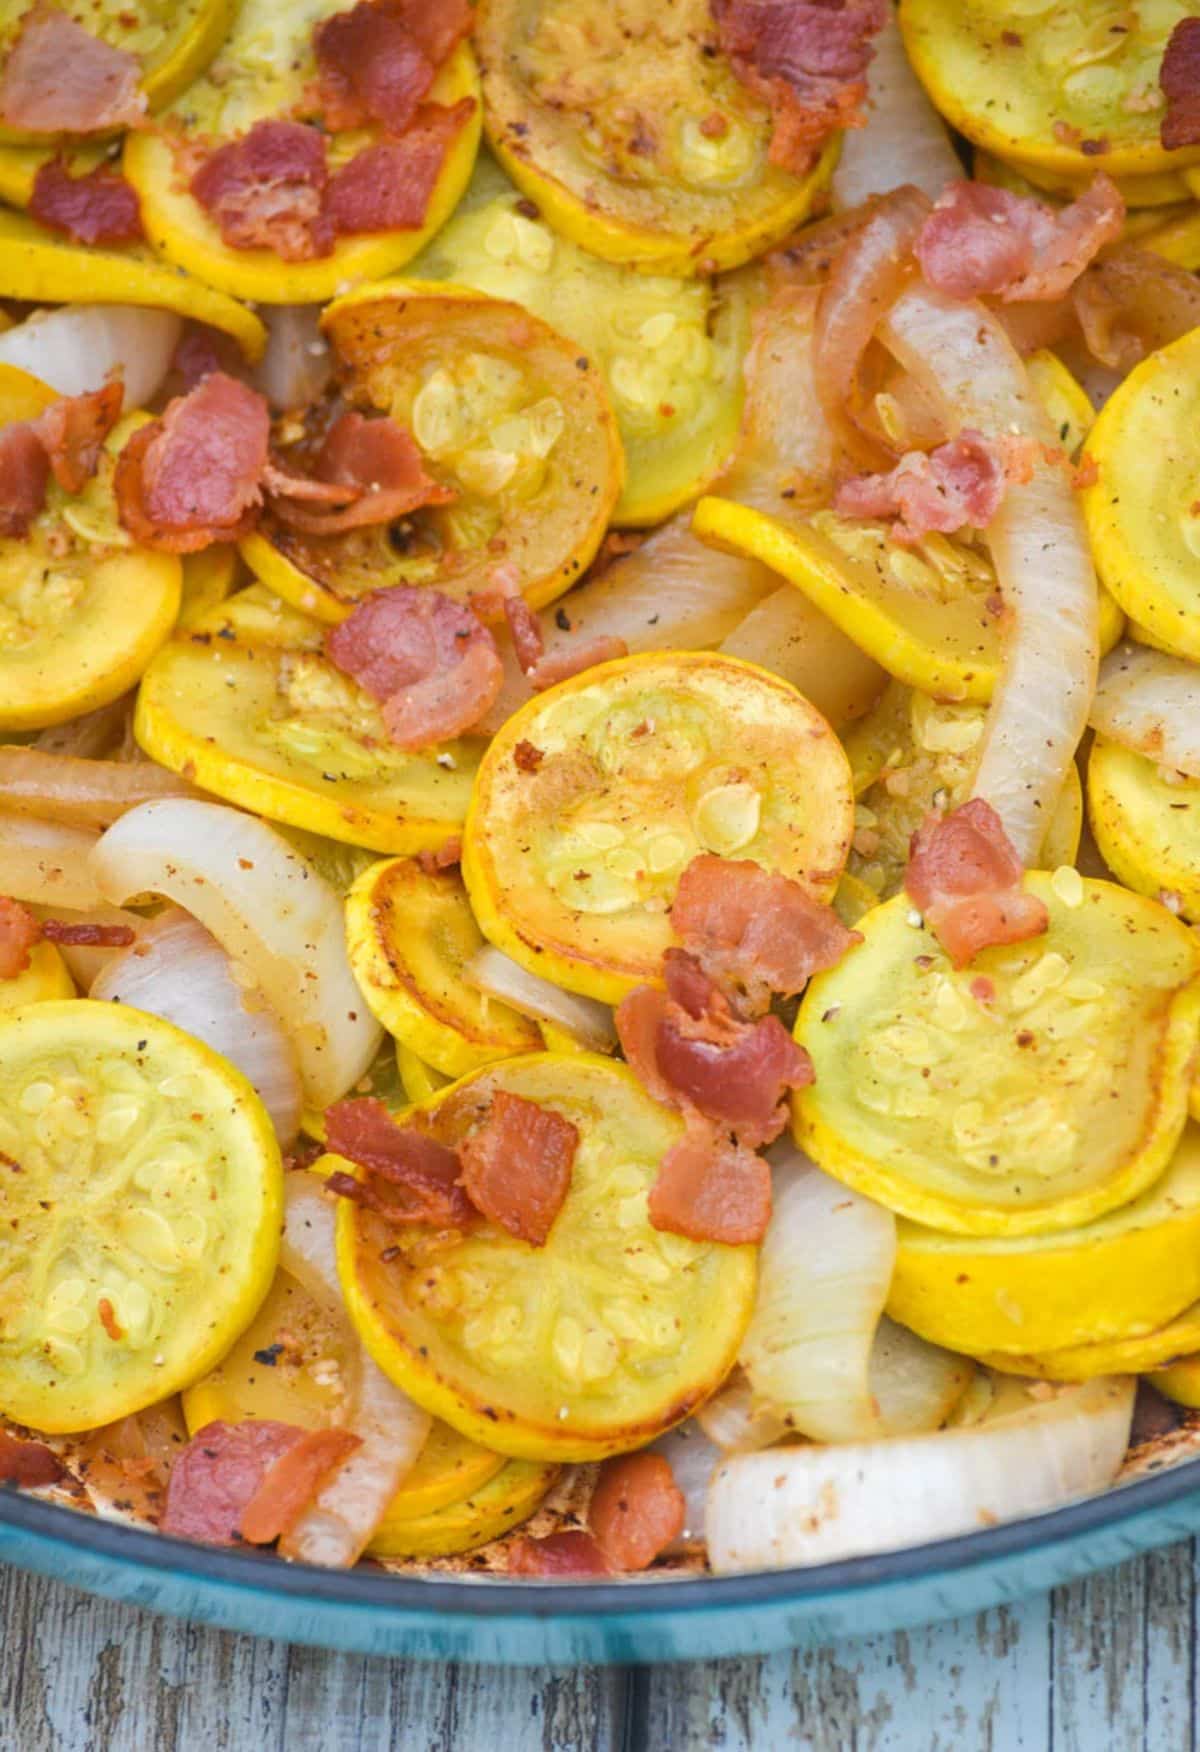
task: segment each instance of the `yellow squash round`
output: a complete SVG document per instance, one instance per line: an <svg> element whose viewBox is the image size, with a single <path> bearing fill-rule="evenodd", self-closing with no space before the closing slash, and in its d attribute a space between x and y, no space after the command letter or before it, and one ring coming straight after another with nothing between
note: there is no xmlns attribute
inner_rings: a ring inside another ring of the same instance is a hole
<svg viewBox="0 0 1200 1752"><path fill-rule="evenodd" d="M1155 898L1162 898L1192 922L1200 921L1200 780L1168 772L1144 756L1097 736L1089 756L1087 778L1089 823L1104 861L1126 886Z"/></svg>

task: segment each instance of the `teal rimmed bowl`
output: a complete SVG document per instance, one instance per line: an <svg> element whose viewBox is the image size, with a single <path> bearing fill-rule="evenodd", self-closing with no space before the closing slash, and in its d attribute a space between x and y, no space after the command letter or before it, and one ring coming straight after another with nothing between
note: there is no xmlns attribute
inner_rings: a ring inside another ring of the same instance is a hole
<svg viewBox="0 0 1200 1752"><path fill-rule="evenodd" d="M760 1654L962 1615L1050 1588L1200 1531L1200 1465L1197 1458L1051 1512L925 1546L810 1568L726 1577L684 1577L619 1584L530 1584L467 1576L425 1578L370 1571L330 1572L250 1553L206 1548L97 1518L5 1489L0 1491L0 1559L114 1599L223 1628L323 1647L421 1659L515 1664L626 1663Z"/></svg>

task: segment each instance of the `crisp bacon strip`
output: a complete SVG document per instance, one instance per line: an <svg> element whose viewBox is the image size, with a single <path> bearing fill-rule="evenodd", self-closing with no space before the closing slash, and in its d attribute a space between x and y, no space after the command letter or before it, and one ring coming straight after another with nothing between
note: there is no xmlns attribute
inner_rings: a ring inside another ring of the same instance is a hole
<svg viewBox="0 0 1200 1752"><path fill-rule="evenodd" d="M1165 150L1174 150L1200 143L1200 17L1186 17L1176 23L1171 33L1159 72L1159 83L1168 102L1160 128L1160 141Z"/></svg>
<svg viewBox="0 0 1200 1752"><path fill-rule="evenodd" d="M588 1510L588 1525L604 1557L616 1571L630 1572L644 1570L683 1532L687 1503L664 1456L640 1451L605 1462Z"/></svg>
<svg viewBox="0 0 1200 1752"><path fill-rule="evenodd" d="M1039 200L975 182L957 180L942 194L920 229L914 251L927 284L961 300L991 294L1007 302L1056 300L1066 295L1080 274L1104 246L1120 237L1125 219L1125 202L1113 181L1101 173L1078 199L1059 211Z"/></svg>
<svg viewBox="0 0 1200 1752"><path fill-rule="evenodd" d="M318 71L318 98L326 128L333 132L361 128L376 122L391 134L400 134L409 126L444 60L470 30L473 12L467 0L362 0L348 11L337 13L314 26L313 41Z"/></svg>
<svg viewBox="0 0 1200 1752"><path fill-rule="evenodd" d="M766 1234L772 1211L770 1169L765 1159L698 1114L689 1114L686 1133L664 1156L647 1204L651 1226L700 1241L728 1244L760 1243Z"/></svg>
<svg viewBox="0 0 1200 1752"><path fill-rule="evenodd" d="M463 1186L473 1205L485 1216L518 1238L543 1247L570 1188L572 1166L580 1139L578 1128L556 1111L500 1089L494 1094L485 1123L460 1146Z"/></svg>
<svg viewBox="0 0 1200 1752"><path fill-rule="evenodd" d="M612 1571L593 1535L582 1530L569 1530L541 1537L521 1536L510 1543L507 1554L507 1572L511 1575L535 1578L566 1580L595 1578L611 1575Z"/></svg>
<svg viewBox="0 0 1200 1752"><path fill-rule="evenodd" d="M335 243L334 224L324 205L329 178L324 137L318 130L293 120L271 119L257 122L245 135L218 148L191 177L190 192L218 226L224 244L234 249L269 248L285 261L305 261L330 255Z"/></svg>
<svg viewBox="0 0 1200 1752"><path fill-rule="evenodd" d="M527 674L527 678L534 691L543 691L575 676L599 664L615 660L628 655L628 646L624 640L614 636L602 635L577 645L563 648L540 657Z"/></svg>
<svg viewBox="0 0 1200 1752"><path fill-rule="evenodd" d="M22 421L0 430L0 536L19 538L27 534L32 523L44 506L50 471L48 456L31 424Z"/></svg>
<svg viewBox="0 0 1200 1752"><path fill-rule="evenodd" d="M311 478L287 475L276 465L270 465L266 482L278 521L309 535L327 535L395 520L423 506L450 503L457 495L425 473L421 451L410 433L386 416L368 417L354 410L342 414L332 425L316 457ZM305 499L339 509L306 510Z"/></svg>
<svg viewBox="0 0 1200 1752"><path fill-rule="evenodd" d="M41 935L52 943L76 946L114 948L131 946L137 937L135 931L128 926L93 923L70 923L62 920L48 919L41 924Z"/></svg>
<svg viewBox="0 0 1200 1752"><path fill-rule="evenodd" d="M144 238L139 201L131 184L114 168L102 163L83 175L71 176L61 159L56 158L38 167L27 211L44 226L86 246L130 244Z"/></svg>
<svg viewBox="0 0 1200 1752"><path fill-rule="evenodd" d="M177 553L197 551L217 541L236 540L251 529L261 498L260 481L267 462L270 419L265 399L240 382L219 372L209 376L187 394L171 400L161 418L137 430L126 443L117 462L114 484L121 524L141 545Z"/></svg>
<svg viewBox="0 0 1200 1752"><path fill-rule="evenodd" d="M240 1535L245 1542L257 1545L271 1544L288 1532L308 1507L331 1474L362 1445L361 1438L346 1429L333 1428L306 1432L299 1441L288 1446L270 1465L243 1510L240 1523Z"/></svg>
<svg viewBox="0 0 1200 1752"><path fill-rule="evenodd" d="M435 589L398 586L369 595L346 620L326 634L325 651L331 662L381 702L384 725L392 742L403 748L419 749L461 735L479 721L498 697L505 673L492 634L466 609Z"/></svg>
<svg viewBox="0 0 1200 1752"><path fill-rule="evenodd" d="M1046 932L1049 920L1045 903L1021 889L1022 866L994 809L985 801L976 797L944 817L931 814L913 836L905 880L906 893L925 918L956 967L964 967L984 948L1020 942Z"/></svg>
<svg viewBox="0 0 1200 1752"><path fill-rule="evenodd" d="M358 1199L395 1224L421 1223L441 1227L464 1227L474 1215L470 1201L459 1183L462 1169L458 1153L414 1127L398 1123L380 1100L368 1098L337 1102L326 1113L327 1148L366 1169L380 1184L349 1183L356 1191L339 1183L330 1189Z"/></svg>
<svg viewBox="0 0 1200 1752"><path fill-rule="evenodd" d="M120 378L111 378L98 390L75 396L59 398L31 423L32 429L45 450L54 477L64 490L73 493L80 492L96 472L104 442L120 417L124 390Z"/></svg>
<svg viewBox="0 0 1200 1752"><path fill-rule="evenodd" d="M0 117L8 127L29 133L79 135L139 125L145 113L147 101L138 88L141 70L137 57L96 37L65 12L44 0L39 0L24 16L0 76Z"/></svg>
<svg viewBox="0 0 1200 1752"><path fill-rule="evenodd" d="M914 543L930 532L954 533L965 527L987 528L1002 504L1010 476L1000 447L973 429L964 429L956 438L928 452L910 451L887 473L856 476L843 482L835 492L835 510L848 517L895 518L891 533L898 542Z"/></svg>
<svg viewBox="0 0 1200 1752"><path fill-rule="evenodd" d="M730 860L705 854L696 857L682 874L670 914L672 926L684 946L713 980L736 982L746 994L753 1009L766 1009L772 994L799 994L812 974L835 966L861 935L847 930L831 907L813 899L797 882L747 860Z"/></svg>
<svg viewBox="0 0 1200 1752"><path fill-rule="evenodd" d="M27 1488L35 1488L54 1483L64 1476L65 1468L50 1448L41 1442L20 1439L0 1429L0 1485L14 1485Z"/></svg>
<svg viewBox="0 0 1200 1752"><path fill-rule="evenodd" d="M711 0L720 49L728 56L737 79L770 107L774 122L769 161L802 176L810 167L816 153L834 130L863 124L860 109L867 95L866 71L873 54L871 38L882 28L888 14L885 0Z"/></svg>
<svg viewBox="0 0 1200 1752"><path fill-rule="evenodd" d="M528 676L544 655L544 640L540 624L535 613L521 595L508 595L503 598L503 607L518 662L523 672Z"/></svg>
<svg viewBox="0 0 1200 1752"><path fill-rule="evenodd" d="M308 1437L309 1432L286 1423L263 1419L231 1423L218 1420L203 1427L181 1451L172 1467L160 1532L211 1545L230 1546L240 1542L243 1515L276 1462Z"/></svg>
<svg viewBox="0 0 1200 1752"><path fill-rule="evenodd" d="M41 930L37 920L28 909L16 900L0 895L0 979L16 978L30 966L30 951L40 938Z"/></svg>
<svg viewBox="0 0 1200 1752"><path fill-rule="evenodd" d="M389 137L365 147L330 177L325 203L325 213L339 236L421 227L423 223L448 150L474 111L476 100L466 97L450 107L434 104L423 104L400 138Z"/></svg>

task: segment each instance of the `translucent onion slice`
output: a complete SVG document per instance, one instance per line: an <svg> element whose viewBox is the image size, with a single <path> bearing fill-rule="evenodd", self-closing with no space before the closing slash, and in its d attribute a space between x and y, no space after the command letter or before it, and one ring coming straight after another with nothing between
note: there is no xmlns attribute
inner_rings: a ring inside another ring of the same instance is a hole
<svg viewBox="0 0 1200 1752"><path fill-rule="evenodd" d="M89 857L100 836L95 830L69 826L0 809L0 893L26 903L41 903L52 909L59 907L86 910L102 904L104 897L89 866Z"/></svg>
<svg viewBox="0 0 1200 1752"><path fill-rule="evenodd" d="M894 1215L821 1172L793 1145L773 1151L773 1217L760 1253L757 1300L739 1357L756 1401L783 1417L793 1429L823 1442L847 1442L883 1433L869 1378L872 1347L891 1283L897 1245Z"/></svg>
<svg viewBox="0 0 1200 1752"><path fill-rule="evenodd" d="M28 746L0 745L0 806L8 810L50 819L72 826L104 828L133 806L159 798L193 795L192 786L152 761L121 762L59 754Z"/></svg>
<svg viewBox="0 0 1200 1752"><path fill-rule="evenodd" d="M37 313L0 335L0 362L21 368L63 395L79 395L99 388L114 369L123 372L125 409L143 407L153 398L167 374L182 327L182 319L171 311L131 306L105 305L73 305Z"/></svg>
<svg viewBox="0 0 1200 1752"><path fill-rule="evenodd" d="M945 125L930 101L909 63L893 9L889 6L887 21L874 40L874 54L869 69L865 127L846 130L831 185L836 208L849 209L907 183L915 186L935 200L949 181L965 174Z"/></svg>
<svg viewBox="0 0 1200 1752"><path fill-rule="evenodd" d="M709 1562L716 1573L815 1564L925 1543L1042 1511L1109 1485L1119 1470L1128 1440L1136 1384L1131 1377L1104 1377L1029 1402L1023 1410L967 1427L881 1442L829 1447L799 1446L727 1458L715 1473L708 1497L706 1524Z"/></svg>
<svg viewBox="0 0 1200 1752"><path fill-rule="evenodd" d="M259 993L246 990L236 979L228 956L208 931L181 910L171 909L143 925L137 944L110 957L90 988L91 998L119 1002L161 1017L206 1043L240 1069L257 1091L269 1113L282 1146L290 1145L299 1130L303 1099L295 1050L284 1027Z"/></svg>
<svg viewBox="0 0 1200 1752"><path fill-rule="evenodd" d="M719 646L722 651L757 664L790 682L816 706L836 729L863 715L881 693L885 678L882 669L832 624L797 587L787 584L763 597Z"/></svg>
<svg viewBox="0 0 1200 1752"><path fill-rule="evenodd" d="M1032 866L1086 724L1098 670L1098 589L1088 542L1066 464L1052 461L1038 451L1029 482L1011 485L986 535L1010 622L1003 669L991 706L973 791L995 807L1024 865ZM1054 437L1022 363L1000 323L980 303L961 303L914 283L896 301L879 329L883 342L944 407L949 430L972 426L995 440L1026 437L1053 448Z"/></svg>
<svg viewBox="0 0 1200 1752"><path fill-rule="evenodd" d="M783 1416L757 1402L749 1380L742 1369L735 1369L723 1387L696 1412L695 1419L711 1442L723 1452L753 1451L771 1445L789 1432Z"/></svg>
<svg viewBox="0 0 1200 1752"><path fill-rule="evenodd" d="M331 348L319 329L320 306L262 306L260 312L267 328L268 336L264 355L252 375L253 384L277 411L301 411L320 398L332 374Z"/></svg>
<svg viewBox="0 0 1200 1752"><path fill-rule="evenodd" d="M920 1433L940 1428L969 1390L976 1371L972 1361L932 1344L885 1316L879 1323L872 1348L869 1367L870 1392L877 1406L880 1430L888 1437Z"/></svg>
<svg viewBox="0 0 1200 1752"><path fill-rule="evenodd" d="M132 713L132 696L126 695L108 704L58 725L40 731L29 746L46 753L91 758L115 755L126 742Z"/></svg>
<svg viewBox="0 0 1200 1752"><path fill-rule="evenodd" d="M713 1443L696 1419L691 1419L673 1428L651 1445L649 1451L663 1456L670 1464L675 1481L685 1498L685 1522L681 1533L667 1550L676 1553L702 1548L705 1541L705 1523L707 1496L714 1473L724 1457L722 1450Z"/></svg>
<svg viewBox="0 0 1200 1752"><path fill-rule="evenodd" d="M1152 648L1126 642L1115 648L1103 661L1089 720L1093 730L1165 767L1200 778L1200 670L1198 666Z"/></svg>
<svg viewBox="0 0 1200 1752"><path fill-rule="evenodd" d="M536 1021L545 1021L571 1035L583 1047L594 1052L609 1053L615 1049L617 1040L611 1008L597 1001L570 993L526 970L493 946L480 949L466 966L466 977L479 989Z"/></svg>
<svg viewBox="0 0 1200 1752"><path fill-rule="evenodd" d="M90 870L104 897L117 904L142 891L164 895L198 918L231 957L248 985L259 989L293 1039L307 1103L321 1109L339 1098L365 1073L383 1036L364 1004L346 956L341 897L284 838L258 819L221 805L187 799L172 799L142 805L126 814L103 835L91 855Z"/></svg>
<svg viewBox="0 0 1200 1752"><path fill-rule="evenodd" d="M395 1386L360 1345L358 1376L346 1425L360 1438L362 1446L342 1465L280 1542L281 1555L327 1567L350 1567L363 1552L424 1445L433 1419ZM285 1188L285 1225L280 1262L316 1300L346 1318L336 1265L335 1212L314 1176L294 1172L287 1177Z"/></svg>

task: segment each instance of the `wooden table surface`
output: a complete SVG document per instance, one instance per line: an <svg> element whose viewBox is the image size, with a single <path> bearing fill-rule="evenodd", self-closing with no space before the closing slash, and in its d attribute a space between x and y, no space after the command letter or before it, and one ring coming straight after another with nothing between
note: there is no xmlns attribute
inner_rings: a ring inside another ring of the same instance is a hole
<svg viewBox="0 0 1200 1752"><path fill-rule="evenodd" d="M526 1670L432 1666L318 1652L187 1625L106 1603L45 1580L0 1569L0 1635L5 1653L0 1684L0 1752L283 1752L691 1752L1152 1752L1197 1752L1196 1548L1190 1541L1016 1608L1001 1608L975 1619L793 1655L641 1669Z"/></svg>

